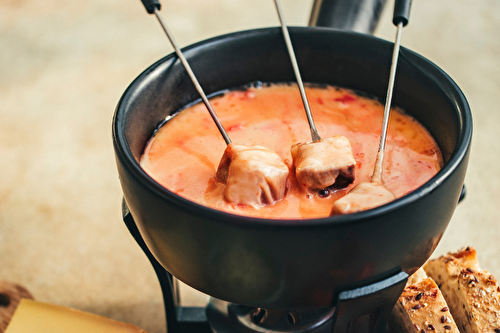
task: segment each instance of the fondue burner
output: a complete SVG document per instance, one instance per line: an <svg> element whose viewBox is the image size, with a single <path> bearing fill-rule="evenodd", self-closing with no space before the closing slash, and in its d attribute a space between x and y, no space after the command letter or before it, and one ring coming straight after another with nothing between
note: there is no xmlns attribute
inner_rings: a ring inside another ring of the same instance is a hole
<svg viewBox="0 0 500 333"><path fill-rule="evenodd" d="M222 333L268 333L279 332L302 333L348 333L352 332L375 333L385 333L387 320L396 301L405 285L409 275L404 272L398 272L386 279L360 287L343 291L339 293L332 307L282 310L266 309L231 303L211 297L206 307L183 307L180 303L177 279L161 266L147 247L124 200L122 206L123 219L130 232L150 261L158 277L163 295L168 333L203 333L207 332Z"/></svg>

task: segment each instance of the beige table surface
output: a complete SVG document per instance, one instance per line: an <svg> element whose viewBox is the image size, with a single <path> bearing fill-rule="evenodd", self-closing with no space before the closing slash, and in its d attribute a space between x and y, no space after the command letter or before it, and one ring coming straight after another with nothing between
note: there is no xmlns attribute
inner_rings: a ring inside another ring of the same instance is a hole
<svg viewBox="0 0 500 333"><path fill-rule="evenodd" d="M121 191L115 167L111 138L111 121L114 108L127 85L150 64L172 51L155 18L146 14L139 0L0 0L0 279L22 283L40 300L85 310L137 325L151 332L165 332L165 326L160 289L152 268L126 229L121 219ZM500 1L496 0L414 0L410 23L403 32L403 45L429 58L450 74L464 91L472 106L475 124L471 158L466 182L468 191L466 200L460 204L435 255L470 244L477 248L482 266L500 277L500 108ZM244 29L278 25L272 0L163 0L164 14L181 47L220 34ZM282 0L289 25L306 25L312 1ZM389 3L375 36L394 41L395 29L391 23L392 2Z"/></svg>

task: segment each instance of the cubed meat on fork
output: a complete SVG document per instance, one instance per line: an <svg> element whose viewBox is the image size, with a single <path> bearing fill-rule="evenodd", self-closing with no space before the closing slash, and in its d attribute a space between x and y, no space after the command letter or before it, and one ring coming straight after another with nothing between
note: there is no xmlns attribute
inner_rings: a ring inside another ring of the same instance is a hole
<svg viewBox="0 0 500 333"><path fill-rule="evenodd" d="M248 205L258 208L268 204L272 204L284 198L286 189L287 178L289 173L289 169L278 154L272 150L262 146L256 145L244 145L231 143L227 147L221 160L217 172L217 180L226 184L224 195L226 200L232 203Z"/></svg>
<svg viewBox="0 0 500 333"><path fill-rule="evenodd" d="M337 135L336 136L313 142L299 143L292 146L291 151L297 180L302 189L308 192L313 192L328 188L344 188L353 182L355 177L355 168L356 162L353 156L350 144L347 138Z"/></svg>
<svg viewBox="0 0 500 333"><path fill-rule="evenodd" d="M332 215L347 214L366 210L380 206L390 202L396 199L395 195L384 187L383 185L376 182L362 182L356 186L345 196L334 202L334 206L332 210Z"/></svg>

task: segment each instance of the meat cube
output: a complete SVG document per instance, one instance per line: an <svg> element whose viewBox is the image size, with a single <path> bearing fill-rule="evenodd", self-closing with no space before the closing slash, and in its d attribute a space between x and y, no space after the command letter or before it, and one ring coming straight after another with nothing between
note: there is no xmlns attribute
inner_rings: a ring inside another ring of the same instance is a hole
<svg viewBox="0 0 500 333"><path fill-rule="evenodd" d="M375 182L362 182L356 186L346 195L340 199L334 202L334 206L332 210L332 215L347 214L366 210L380 206L396 199L395 195L384 187L382 184Z"/></svg>
<svg viewBox="0 0 500 333"><path fill-rule="evenodd" d="M244 145L231 143L227 147L221 160L217 172L217 179L226 184L224 195L227 201L237 204L249 205L257 208L268 204L272 204L284 198L289 169L278 154L272 150L262 146L256 145Z"/></svg>
<svg viewBox="0 0 500 333"><path fill-rule="evenodd" d="M347 186L353 182L355 177L355 168L356 162L352 153L350 144L347 138L339 135L313 142L301 143L292 146L291 152L296 173L296 177L299 184L306 192L313 192L330 187L337 188L342 188Z"/></svg>

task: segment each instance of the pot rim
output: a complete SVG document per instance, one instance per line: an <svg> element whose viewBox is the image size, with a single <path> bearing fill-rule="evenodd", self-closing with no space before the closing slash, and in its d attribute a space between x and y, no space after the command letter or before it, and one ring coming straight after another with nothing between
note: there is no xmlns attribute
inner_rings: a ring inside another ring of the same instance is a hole
<svg viewBox="0 0 500 333"><path fill-rule="evenodd" d="M423 185L411 192L387 204L369 210L343 215L309 219L293 218L262 218L240 215L217 210L197 203L178 195L164 187L157 182L142 169L134 157L125 137L125 107L126 101L133 97L137 88L144 84L143 79L155 72L159 67L170 66L177 58L176 54L172 53L160 59L148 67L133 80L122 95L116 107L112 122L112 133L116 156L133 177L154 192L163 199L174 202L178 207L191 213L223 223L230 223L235 225L270 228L296 227L303 228L360 223L368 222L385 214L410 204L430 194L442 183L446 181L467 155L472 139L472 116L469 104L463 92L450 76L430 60L402 46L401 52L417 58L423 61L428 65L432 75L441 75L441 80L445 80L455 92L453 101L456 107L460 111L460 130L456 146L448 161L438 173ZM210 44L215 44L226 39L255 34L273 34L280 29L277 27L244 30L221 35L200 41L182 48L183 53ZM292 38L294 32L308 30L314 32L326 31L330 33L346 34L381 44L391 45L391 49L394 43L373 36L351 31L320 27L289 27Z"/></svg>

